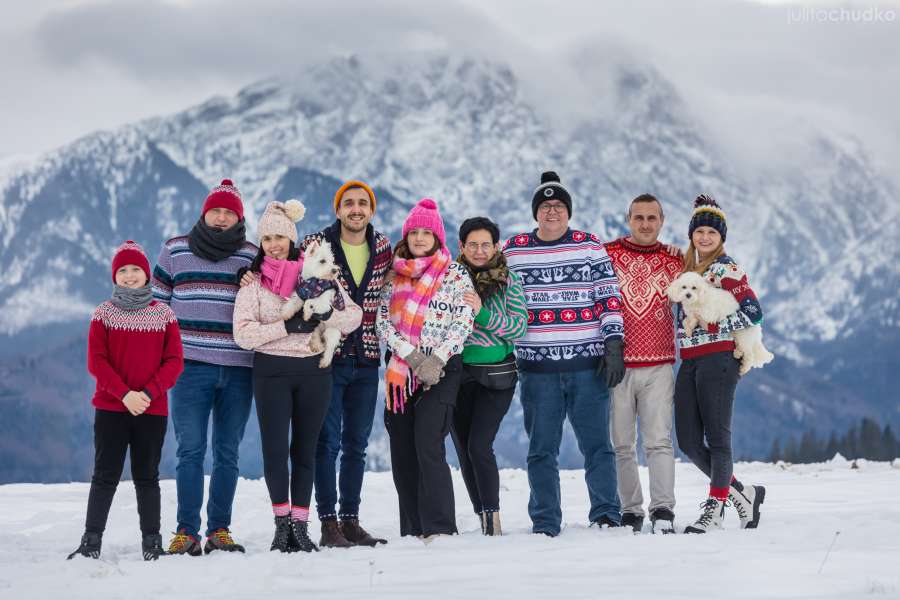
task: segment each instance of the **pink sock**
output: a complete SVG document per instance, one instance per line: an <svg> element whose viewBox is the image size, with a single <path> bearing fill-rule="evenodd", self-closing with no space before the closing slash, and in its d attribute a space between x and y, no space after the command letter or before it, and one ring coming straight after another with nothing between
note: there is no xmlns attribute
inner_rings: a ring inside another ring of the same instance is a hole
<svg viewBox="0 0 900 600"><path fill-rule="evenodd" d="M278 517L287 516L291 514L290 503L284 503L282 504L272 504L274 515Z"/></svg>
<svg viewBox="0 0 900 600"><path fill-rule="evenodd" d="M307 522L309 517L309 508L300 506L292 505L290 511L291 519L295 521Z"/></svg>

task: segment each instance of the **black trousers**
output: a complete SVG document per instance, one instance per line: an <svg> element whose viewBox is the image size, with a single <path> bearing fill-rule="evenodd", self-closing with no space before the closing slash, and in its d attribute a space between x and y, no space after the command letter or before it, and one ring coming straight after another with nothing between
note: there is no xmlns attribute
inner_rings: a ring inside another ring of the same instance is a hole
<svg viewBox="0 0 900 600"><path fill-rule="evenodd" d="M272 504L290 503L296 506L309 507L313 488L317 441L331 400L332 388L332 368L322 369L318 368L319 356L304 358L282 357L257 353L254 360L253 377L255 401L260 430L265 479Z"/></svg>
<svg viewBox="0 0 900 600"><path fill-rule="evenodd" d="M85 527L85 531L103 534L105 529L112 502L123 471L126 454L130 450L132 479L134 483L141 531L143 535L158 534L160 529L160 506L159 465L167 424L167 416L147 415L132 416L129 412L116 412L97 409L95 413L94 430L95 462L89 495Z"/></svg>
<svg viewBox="0 0 900 600"><path fill-rule="evenodd" d="M475 512L480 513L486 510L499 511L499 476L493 444L501 423L511 404L515 389L495 390L486 388L474 380L460 384L451 431L458 457L462 476Z"/></svg>
<svg viewBox="0 0 900 600"><path fill-rule="evenodd" d="M452 357L445 368L445 375L438 384L426 392L420 388L407 403L404 414L385 411L385 426L389 434L393 477L399 500L401 536L411 536L457 533L454 498L451 474L446 458L444 441L450 430L461 373L461 357Z"/></svg>
<svg viewBox="0 0 900 600"><path fill-rule="evenodd" d="M677 376L674 395L676 432L679 447L710 479L710 487L727 488L730 484L733 472L732 439L732 417L735 391L739 376L740 361L734 358L731 351L714 353L682 361Z"/></svg>

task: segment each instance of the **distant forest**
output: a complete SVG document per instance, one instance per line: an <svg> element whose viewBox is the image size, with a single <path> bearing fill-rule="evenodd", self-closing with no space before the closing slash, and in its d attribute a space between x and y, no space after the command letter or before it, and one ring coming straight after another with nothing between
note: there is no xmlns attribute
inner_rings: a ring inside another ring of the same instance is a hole
<svg viewBox="0 0 900 600"><path fill-rule="evenodd" d="M864 459L880 461L890 461L900 456L900 442L889 424L882 426L875 419L863 418L859 423L851 427L841 435L833 430L828 437L820 437L815 430L808 430L798 438L791 436L785 440L777 439L773 442L769 457L770 462L783 461L793 463L810 463L830 460L838 453L848 459Z"/></svg>

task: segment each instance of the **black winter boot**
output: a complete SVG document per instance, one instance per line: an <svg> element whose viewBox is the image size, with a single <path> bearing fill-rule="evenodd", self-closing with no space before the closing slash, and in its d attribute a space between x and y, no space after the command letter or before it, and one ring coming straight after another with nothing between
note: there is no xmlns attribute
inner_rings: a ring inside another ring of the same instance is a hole
<svg viewBox="0 0 900 600"><path fill-rule="evenodd" d="M313 543L308 534L308 521L291 520L290 526L291 530L291 538L292 546L300 551L307 552L318 552L319 548Z"/></svg>
<svg viewBox="0 0 900 600"><path fill-rule="evenodd" d="M91 532L85 532L82 537L79 547L75 551L68 555L67 559L70 560L79 555L90 558L99 559L103 534Z"/></svg>
<svg viewBox="0 0 900 600"><path fill-rule="evenodd" d="M290 515L274 516L275 528L275 532L270 551L279 551L285 553L295 551L291 546L291 536Z"/></svg>
<svg viewBox="0 0 900 600"><path fill-rule="evenodd" d="M142 537L142 556L145 561L151 561L156 560L161 556L166 554L162 547L162 538L160 534L149 534Z"/></svg>

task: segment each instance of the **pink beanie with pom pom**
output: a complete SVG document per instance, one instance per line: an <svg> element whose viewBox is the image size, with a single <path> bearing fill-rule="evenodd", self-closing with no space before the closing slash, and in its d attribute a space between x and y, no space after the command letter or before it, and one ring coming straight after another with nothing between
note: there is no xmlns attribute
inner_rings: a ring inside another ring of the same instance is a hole
<svg viewBox="0 0 900 600"><path fill-rule="evenodd" d="M437 207L435 201L429 198L424 198L413 207L403 225L402 234L405 239L409 231L418 228L422 228L430 230L438 239L442 246L446 247L445 231L443 221Z"/></svg>

